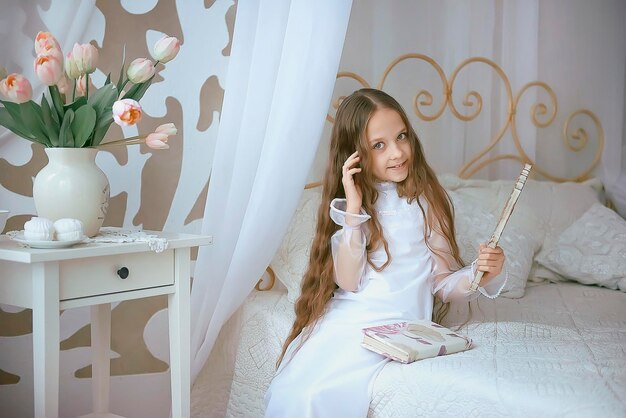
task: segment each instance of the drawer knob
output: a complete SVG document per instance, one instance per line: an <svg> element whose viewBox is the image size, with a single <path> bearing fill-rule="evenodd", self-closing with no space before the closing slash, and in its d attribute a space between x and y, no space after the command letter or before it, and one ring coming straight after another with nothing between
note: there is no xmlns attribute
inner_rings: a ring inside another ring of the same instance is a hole
<svg viewBox="0 0 626 418"><path fill-rule="evenodd" d="M121 279L125 279L129 276L129 272L128 268L124 267L121 268L117 270L117 274Z"/></svg>

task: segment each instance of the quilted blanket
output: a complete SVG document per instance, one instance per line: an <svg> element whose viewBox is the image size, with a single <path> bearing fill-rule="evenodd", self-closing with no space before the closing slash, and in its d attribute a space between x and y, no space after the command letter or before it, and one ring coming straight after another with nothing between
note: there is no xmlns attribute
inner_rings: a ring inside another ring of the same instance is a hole
<svg viewBox="0 0 626 418"><path fill-rule="evenodd" d="M626 407L626 294L602 288L569 283L549 284L528 284L525 297L518 299L481 299L471 304L471 321L459 330L473 339L476 346L469 351L420 361L407 365L389 362L373 382L369 417L485 417L512 416L555 417L625 416ZM213 360L212 367L230 365L230 378L221 380L221 389L202 382L202 375L196 383L192 398L193 416L263 417L263 395L272 377L280 345L293 320L293 305L286 299L286 291L253 292L232 322L224 330L213 353L231 353L231 363ZM453 328L467 319L468 303L453 305L445 324ZM197 399L211 399L211 403L202 405Z"/></svg>

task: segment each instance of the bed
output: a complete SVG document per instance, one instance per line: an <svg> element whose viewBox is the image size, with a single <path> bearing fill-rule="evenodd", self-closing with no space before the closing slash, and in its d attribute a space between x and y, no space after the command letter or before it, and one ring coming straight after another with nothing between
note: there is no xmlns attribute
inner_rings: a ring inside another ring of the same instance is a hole
<svg viewBox="0 0 626 418"><path fill-rule="evenodd" d="M535 163L534 173L545 180L529 179L500 243L507 254L508 281L500 297L493 300L481 298L471 303L453 303L444 324L453 328L463 324L471 311L470 320L459 329L474 340L475 347L469 351L403 365L391 361L374 380L369 417L458 416L626 416L626 221L608 207L599 181L591 176L602 149L602 130L598 118L587 109L572 113L590 118L597 129L597 146L592 163L576 176L569 178L556 177ZM259 283L243 305L223 328L207 363L197 379L192 392L192 416L263 416L263 396L274 373L276 360L294 317L293 304L299 293L299 283L306 265L321 190L314 183L304 191L287 233L270 266L270 285ZM486 242L513 185L512 180L482 180L469 178L495 161L533 162L519 145L517 155L492 156L489 152L508 129L515 144L520 142L513 123L508 123L485 148L467 161L456 175L439 175L440 181L450 195L455 207L455 223L461 255L466 263L474 260L478 243ZM494 62L478 57L466 60L456 68L445 84L451 90L457 73L467 65L479 62L501 70ZM386 70L378 87L384 88L385 79L394 66L407 59L433 60L420 54L409 54L394 60ZM509 84L509 122L514 121L516 106L527 84L514 96ZM340 73L338 77L348 77L367 85L361 77L351 73ZM541 127L552 121L552 117L535 125ZM540 83L533 83L534 87L550 88Z"/></svg>

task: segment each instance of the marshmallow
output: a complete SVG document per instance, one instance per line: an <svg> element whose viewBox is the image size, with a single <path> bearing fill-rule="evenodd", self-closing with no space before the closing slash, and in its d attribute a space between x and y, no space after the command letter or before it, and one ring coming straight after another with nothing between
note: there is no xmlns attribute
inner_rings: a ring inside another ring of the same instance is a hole
<svg viewBox="0 0 626 418"><path fill-rule="evenodd" d="M48 219L40 217L34 217L29 221L24 224L24 236L26 240L37 241L50 241L54 240L55 233L55 229L52 221Z"/></svg>
<svg viewBox="0 0 626 418"><path fill-rule="evenodd" d="M60 219L54 222L54 227L56 231L56 239L59 241L68 241L79 240L84 237L83 232L83 225L80 220L68 218L63 218L65 219Z"/></svg>

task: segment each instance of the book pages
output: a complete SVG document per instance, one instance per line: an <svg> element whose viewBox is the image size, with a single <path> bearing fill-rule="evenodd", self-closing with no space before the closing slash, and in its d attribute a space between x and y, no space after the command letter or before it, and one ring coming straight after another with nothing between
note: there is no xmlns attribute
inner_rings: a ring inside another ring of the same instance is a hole
<svg viewBox="0 0 626 418"><path fill-rule="evenodd" d="M469 337L463 336L431 321L425 321L401 322L370 327L363 329L364 336L362 343L363 347L399 362L408 363L418 360L459 352L471 348L473 342Z"/></svg>

